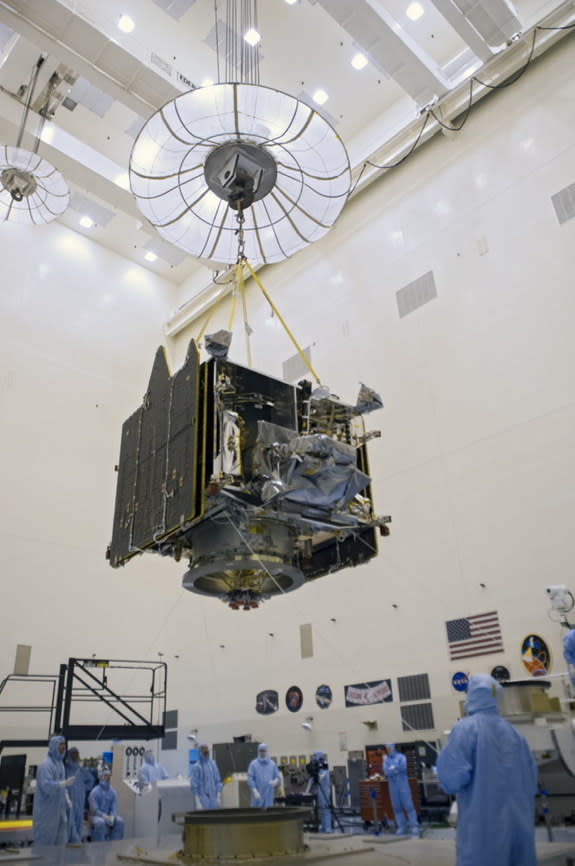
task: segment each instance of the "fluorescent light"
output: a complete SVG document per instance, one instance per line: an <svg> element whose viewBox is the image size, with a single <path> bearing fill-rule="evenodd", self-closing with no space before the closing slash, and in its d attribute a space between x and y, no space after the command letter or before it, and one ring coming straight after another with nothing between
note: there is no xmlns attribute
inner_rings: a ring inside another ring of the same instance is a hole
<svg viewBox="0 0 575 866"><path fill-rule="evenodd" d="M319 87L314 93L312 97L315 102L319 105L323 105L329 98L327 92Z"/></svg>
<svg viewBox="0 0 575 866"><path fill-rule="evenodd" d="M407 7L406 14L409 19L413 21L417 21L424 13L424 7L416 0Z"/></svg>
<svg viewBox="0 0 575 866"><path fill-rule="evenodd" d="M117 25L120 30L125 33L131 33L135 27L135 23L131 17L127 15L122 15L119 20Z"/></svg>
<svg viewBox="0 0 575 866"><path fill-rule="evenodd" d="M120 187L128 191L130 190L129 173L124 172L117 175L114 179L114 183Z"/></svg>
<svg viewBox="0 0 575 866"><path fill-rule="evenodd" d="M88 229L94 226L94 222L90 217L86 215L87 216L82 216L79 221L79 224L83 227Z"/></svg>
<svg viewBox="0 0 575 866"><path fill-rule="evenodd" d="M54 125L49 121L44 124L39 138L45 143L50 144L53 142L54 134Z"/></svg>
<svg viewBox="0 0 575 866"><path fill-rule="evenodd" d="M351 61L351 66L357 70L361 70L368 64L368 60L365 55L359 52L354 55Z"/></svg>
<svg viewBox="0 0 575 866"><path fill-rule="evenodd" d="M154 252L150 251L149 251L145 253L144 258L149 262L154 262L156 261L158 257Z"/></svg>
<svg viewBox="0 0 575 866"><path fill-rule="evenodd" d="M244 35L244 39L250 46L255 47L261 40L261 36L258 31L251 27Z"/></svg>

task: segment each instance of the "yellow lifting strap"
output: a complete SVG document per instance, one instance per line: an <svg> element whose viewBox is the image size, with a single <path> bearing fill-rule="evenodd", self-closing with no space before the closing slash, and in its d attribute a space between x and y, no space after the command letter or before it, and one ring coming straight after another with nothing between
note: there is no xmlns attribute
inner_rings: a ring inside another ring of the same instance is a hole
<svg viewBox="0 0 575 866"><path fill-rule="evenodd" d="M236 286L239 290L242 306L242 311L246 345L246 351L248 367L252 367L252 359L250 337L251 330L248 322L245 285L243 266L243 262L239 261L236 265Z"/></svg>
<svg viewBox="0 0 575 866"><path fill-rule="evenodd" d="M238 274L237 264L236 266L235 277L234 283L231 294L231 305L228 320L227 330L231 332L236 312L237 296L239 288L237 280Z"/></svg>
<svg viewBox="0 0 575 866"><path fill-rule="evenodd" d="M204 335L208 325L212 317L217 310L220 306L224 297L227 295L223 294L220 297L212 307L208 309L207 314L203 322L200 332L199 332L195 341L198 347Z"/></svg>
<svg viewBox="0 0 575 866"><path fill-rule="evenodd" d="M241 301L244 325L246 337L247 363L251 367L252 363L250 339L250 330L247 318L246 293L244 270L245 266L266 300L294 346L298 355L311 376L320 385L321 380L279 311L272 300L253 268L247 259L243 258L235 264L234 285L232 290L231 307L228 319L228 330L232 330L233 322L235 317L238 293ZM204 320L196 341L198 345L203 337L211 319L223 300L224 294L208 312Z"/></svg>
<svg viewBox="0 0 575 866"><path fill-rule="evenodd" d="M289 338L293 344L300 358L311 375L315 379L318 384L321 384L319 377L294 336L288 326L286 322L274 304L263 285L259 279L256 273L247 259L242 260L246 266L251 276L260 290L284 329Z"/></svg>
<svg viewBox="0 0 575 866"><path fill-rule="evenodd" d="M199 345L203 337L205 332L214 312L218 305L216 304L209 309L201 328L197 336L196 343L199 347Z"/></svg>

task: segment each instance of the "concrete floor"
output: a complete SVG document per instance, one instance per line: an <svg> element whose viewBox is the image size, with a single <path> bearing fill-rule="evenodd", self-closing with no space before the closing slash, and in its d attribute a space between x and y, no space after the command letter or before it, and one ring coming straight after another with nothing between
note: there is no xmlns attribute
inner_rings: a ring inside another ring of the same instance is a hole
<svg viewBox="0 0 575 866"><path fill-rule="evenodd" d="M335 835L331 836L305 835L309 846L308 852L300 857L281 858L282 866L312 866L316 863L337 860L339 866L455 866L455 844L453 839L413 839L406 837L398 839L392 836L343 836ZM0 851L0 865L4 860L8 863L37 861L42 866L120 866L127 863L178 863L172 855L181 848L181 836L175 834L161 839L159 845L151 839L128 840L112 843L88 843L80 847L17 849L13 852ZM571 858L575 862L575 840L566 842L537 842L538 863L544 866L572 866ZM260 860L262 866L275 861Z"/></svg>

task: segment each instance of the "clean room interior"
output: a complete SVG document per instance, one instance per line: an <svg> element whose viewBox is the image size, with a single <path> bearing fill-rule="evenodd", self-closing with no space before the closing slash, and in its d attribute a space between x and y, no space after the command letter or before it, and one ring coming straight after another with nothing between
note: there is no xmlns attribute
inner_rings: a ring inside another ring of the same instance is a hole
<svg viewBox="0 0 575 866"><path fill-rule="evenodd" d="M336 571L246 612L181 588L187 563L146 553L113 570L105 558L111 536L122 424L143 401L157 348L163 344L173 373L183 364L190 339L198 339L212 296L217 302L207 329L233 331L229 360L267 374L294 383L307 375L285 330L252 279L246 292L251 364L239 308L232 322L228 286L213 283L217 269L165 241L141 215L131 194L105 175L98 154L126 172L133 140L127 127L191 85L217 79L216 53L206 40L213 25L213 2L189 2L179 18L153 0L110 3L7 0L0 4L0 129L3 144L14 145L22 108L13 94L43 50L51 69L62 62L105 96L99 109L57 107L52 142L40 141L39 152L62 173L71 190L71 205L60 218L39 226L2 222L1 371L3 515L2 679L12 674L17 645L31 646L30 674L55 674L68 657L162 661L167 665L167 710L177 710L177 748L151 744L168 773L188 775L189 732L213 745L243 737L268 744L272 757L327 753L330 765L342 765L372 744L439 742L462 714L453 675L487 673L503 665L515 681L531 676L522 658L526 636L539 636L549 651L544 674L568 721L574 706L561 645L565 630L551 609L545 588L560 583L575 593L572 563L575 416L573 254L575 247L575 90L572 31L538 31L534 37L548 40L516 82L478 98L460 132L430 129L402 165L386 171L361 166L394 163L410 150L426 114L411 95L371 63L359 71L349 65L358 44L319 1L260 0L261 83L306 100L317 86L330 95L322 110L349 151L353 192L332 230L284 261L263 266L257 274L325 385L345 403L353 403L361 382L380 393L385 407L366 418L367 429L382 431L367 444L375 513L391 516L390 535L378 538L378 555L363 565ZM421 20L407 23L402 5L385 1L385 8L443 71L466 47L465 40L426 2ZM446 623L496 611L501 635L485 654L451 659ZM517 73L528 58L534 25L572 27L573 3L515 3L523 34L511 47ZM2 739L48 739L46 714L7 712L0 717ZM388 681L393 699L364 706L346 706L345 686ZM456 114L433 112L455 126L461 121L468 78L459 67L446 98L462 92ZM256 696L267 689L279 693L279 709L268 715L256 711ZM399 679L427 675L421 698L408 699ZM478 79L506 60L504 50L477 61ZM117 46L117 78L104 65L106 42ZM288 710L284 696L295 685L304 696L298 712ZM329 685L334 699L325 709L315 699L318 686ZM116 29L120 11L136 22L129 36ZM110 740L83 745L86 756L110 749ZM30 763L39 764L45 748L27 750ZM29 702L45 703L41 688L32 686ZM79 225L82 208L94 218L89 229ZM170 73L150 60L170 58Z"/></svg>

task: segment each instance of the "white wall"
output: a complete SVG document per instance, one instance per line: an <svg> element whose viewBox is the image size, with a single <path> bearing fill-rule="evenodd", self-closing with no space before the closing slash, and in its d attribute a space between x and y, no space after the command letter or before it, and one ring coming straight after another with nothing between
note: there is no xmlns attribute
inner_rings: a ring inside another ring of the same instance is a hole
<svg viewBox="0 0 575 866"><path fill-rule="evenodd" d="M454 670L482 671L504 662L516 678L524 675L518 652L525 633L540 632L554 648L554 672L562 669L559 628L548 620L545 585L572 581L574 426L574 306L572 280L575 220L559 227L549 197L575 180L573 41L532 67L521 81L477 108L461 135L438 139L351 204L326 239L261 276L303 345L313 344L313 361L322 377L343 399L353 400L360 380L380 390L386 408L369 420L384 433L370 448L376 510L393 515L392 532L371 564L322 579L246 614L180 589L185 565L144 555L116 572L103 559L110 536L121 423L142 400L163 323L175 301L169 285L57 225L27 231L3 224L0 400L2 405L3 580L0 673L11 671L16 643L33 644L32 671L51 673L70 656L165 659L170 665L169 708L180 708L182 732L198 727L200 736L217 742L245 732L267 741L273 754L308 753L320 745L339 763L339 732L346 732L349 750L369 743L413 738L400 730L398 701L370 709L344 709L344 684L429 672L438 732L453 724L459 707L449 681ZM444 621L493 609L499 610L506 652L461 664L448 661ZM250 305L255 367L281 376L281 363L294 349L268 321L267 306L254 297ZM434 271L439 298L400 321L394 292L430 269ZM281 698L292 683L303 688L303 711L291 716L284 707L267 719L254 713L255 695L263 688L277 688ZM300 659L299 624L313 624L314 658ZM321 682L333 687L334 704L321 712L312 696ZM179 364L192 330L168 347ZM239 322L231 359L245 361ZM179 757L164 755L167 766L184 768L185 741ZM309 712L315 716L315 731L306 735L299 724ZM380 729L370 733L360 721L376 718ZM477 240L485 239L488 251L480 256Z"/></svg>
<svg viewBox="0 0 575 866"><path fill-rule="evenodd" d="M380 556L365 566L328 577L249 613L228 612L215 605L206 613L205 682L191 721L215 741L247 731L268 741L274 753L309 751L320 743L339 760L337 733L347 731L349 749L389 739L412 739L400 730L398 702L371 710L343 708L343 684L429 671L438 732L453 724L459 707L450 683L454 671L480 672L504 662L515 677L526 676L519 657L522 638L533 631L548 639L554 653L553 673L563 669L559 627L548 620L545 585L565 582L572 585L572 550L575 387L573 264L575 220L560 228L549 197L575 180L573 41L532 67L521 81L477 107L461 135L437 138L402 167L347 206L338 224L325 239L287 262L261 272L262 280L303 346L312 345L313 362L322 379L345 399L353 401L359 380L374 385L384 396L385 410L370 418L370 425L383 428L383 436L369 447L377 511L393 514L392 535L382 543ZM457 617L498 610L506 652L450 664L444 622ZM255 367L281 377L281 362L294 352L284 335L269 324L267 305L254 296L250 303ZM399 320L395 291L430 270L434 272L439 298ZM265 719L254 714L254 696L262 688L277 688L282 702L279 713ZM291 717L282 703L289 685L298 683L306 696L301 714ZM299 659L298 626L313 622L315 658ZM336 694L332 708L321 712L314 704L314 688L326 681ZM231 358L245 363L242 331L238 321ZM310 711L315 717L315 733L306 736L298 724ZM173 351L181 359L191 331L178 339ZM361 719L379 721L379 730L368 734ZM227 309L209 327L227 326Z"/></svg>
<svg viewBox="0 0 575 866"><path fill-rule="evenodd" d="M122 421L137 407L145 392L155 349L163 341L162 326L174 300L172 285L63 226L24 227L3 223L0 227L2 249L0 369L2 515L0 531L2 542L2 590L0 604L0 679L11 672L17 643L32 645L31 672L52 675L69 656L145 658L157 613L166 604L154 562L142 562L142 571L112 571L104 557L111 536L115 486L114 466L118 459ZM44 736L47 718L26 716L18 727L18 735ZM10 719L0 714L0 734L8 735ZM46 704L47 693L42 688L36 699Z"/></svg>

